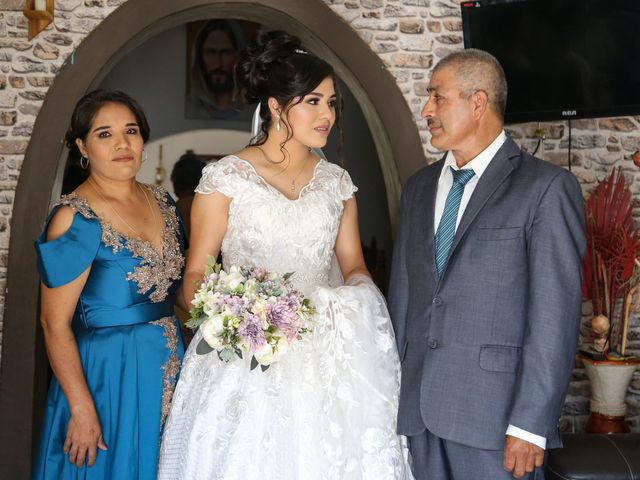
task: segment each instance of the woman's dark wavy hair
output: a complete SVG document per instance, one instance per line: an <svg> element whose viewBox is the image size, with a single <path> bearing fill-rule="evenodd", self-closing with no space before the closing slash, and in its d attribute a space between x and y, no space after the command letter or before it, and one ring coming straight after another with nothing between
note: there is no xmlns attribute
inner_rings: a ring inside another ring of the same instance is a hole
<svg viewBox="0 0 640 480"><path fill-rule="evenodd" d="M261 132L251 140L250 145L263 145L268 138L268 130L273 120L267 103L268 97L274 97L285 109L285 113L293 106L301 102L304 96L310 93L327 77L332 77L336 94L336 118L335 125L338 129L342 141L342 133L340 123L340 114L342 102L333 67L324 60L303 49L299 38L282 31L271 31L260 34L255 43L242 50L235 67L235 99L248 105L260 102ZM287 122L282 122L287 130L287 138L280 146L284 151L284 144L292 138L292 131Z"/></svg>
<svg viewBox="0 0 640 480"><path fill-rule="evenodd" d="M112 103L122 104L130 110L136 119L140 130L140 134L144 142L148 140L150 132L149 124L141 107L134 99L124 92L104 90L93 90L84 96L77 102L72 115L70 125L65 137L66 144L70 151L70 156L76 156L80 158L81 154L75 142L76 139L86 140L96 114L105 104Z"/></svg>

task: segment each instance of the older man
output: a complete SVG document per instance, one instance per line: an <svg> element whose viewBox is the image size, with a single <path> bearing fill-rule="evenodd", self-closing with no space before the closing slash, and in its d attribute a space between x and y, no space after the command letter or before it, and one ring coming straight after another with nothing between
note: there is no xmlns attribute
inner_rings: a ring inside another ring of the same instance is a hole
<svg viewBox="0 0 640 480"><path fill-rule="evenodd" d="M429 98L422 112L431 133L433 146L447 152L441 160L417 172L406 184L402 200L400 229L395 248L390 289L390 310L403 363L398 432L408 436L417 480L457 479L492 480L517 477L543 478L544 450L561 446L557 426L571 372L577 342L581 305L581 260L585 245L582 193L573 174L523 152L503 131L503 117L508 89L503 71L496 59L486 52L469 49L450 54L435 66L429 85Z"/></svg>

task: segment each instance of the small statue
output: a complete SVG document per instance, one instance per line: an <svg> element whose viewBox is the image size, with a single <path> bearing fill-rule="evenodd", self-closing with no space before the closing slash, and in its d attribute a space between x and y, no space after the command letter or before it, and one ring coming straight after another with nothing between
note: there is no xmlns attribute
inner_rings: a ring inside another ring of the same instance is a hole
<svg viewBox="0 0 640 480"><path fill-rule="evenodd" d="M606 349L608 340L608 336L610 329L610 321L606 316L602 315L598 315L593 317L591 321L591 325L594 336L593 347L596 352L603 353Z"/></svg>

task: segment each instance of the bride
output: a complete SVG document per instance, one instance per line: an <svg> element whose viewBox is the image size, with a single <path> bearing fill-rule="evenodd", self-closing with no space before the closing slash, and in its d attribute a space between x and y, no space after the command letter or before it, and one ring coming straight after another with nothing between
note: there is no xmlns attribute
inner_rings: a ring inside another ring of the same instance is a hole
<svg viewBox="0 0 640 480"><path fill-rule="evenodd" d="M183 288L183 302L187 306L203 276L207 256L222 253L224 266L262 267L278 273L294 272L293 286L313 300L316 310L314 329L265 371L250 368L248 355L223 363L215 353L200 355L194 350L203 335L198 330L186 355L162 441L159 468L159 479L279 479L284 480L411 479L405 439L395 434L400 366L390 321L383 298L373 284L364 264L357 224L356 188L345 170L317 156L312 149L324 147L334 123L339 127L340 99L331 65L302 49L298 39L283 32L267 32L242 53L236 66L236 92L246 103L259 103L260 133L247 148L205 167L192 208L192 239ZM344 285L329 287L334 258L345 281Z"/></svg>

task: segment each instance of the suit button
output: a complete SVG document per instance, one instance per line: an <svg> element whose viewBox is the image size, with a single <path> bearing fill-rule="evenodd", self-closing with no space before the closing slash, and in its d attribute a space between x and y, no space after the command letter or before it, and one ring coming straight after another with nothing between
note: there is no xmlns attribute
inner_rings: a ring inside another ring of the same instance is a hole
<svg viewBox="0 0 640 480"><path fill-rule="evenodd" d="M430 339L429 345L431 349L435 349L438 348L439 345L437 340L433 339L431 341Z"/></svg>
<svg viewBox="0 0 640 480"><path fill-rule="evenodd" d="M438 306L442 305L442 303L443 303L441 298L436 296L437 297L434 297L432 301L433 305Z"/></svg>

